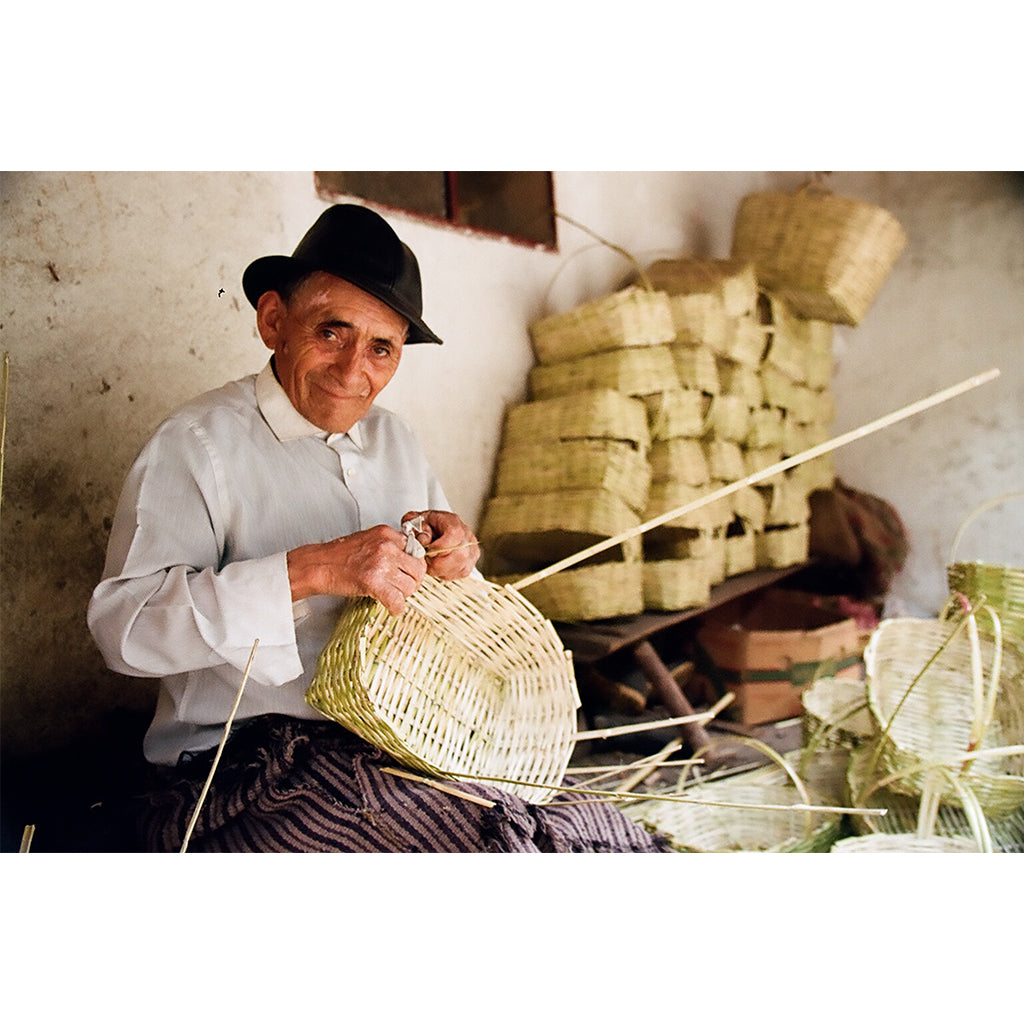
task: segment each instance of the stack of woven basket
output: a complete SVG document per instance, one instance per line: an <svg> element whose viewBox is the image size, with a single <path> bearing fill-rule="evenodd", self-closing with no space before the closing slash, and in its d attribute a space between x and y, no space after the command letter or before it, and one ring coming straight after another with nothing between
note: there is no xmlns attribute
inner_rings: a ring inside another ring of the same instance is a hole
<svg viewBox="0 0 1024 1024"><path fill-rule="evenodd" d="M780 568L806 561L809 549L810 493L833 486L832 456L824 455L649 530L640 526L827 440L833 416L833 323L857 323L906 240L889 213L863 203L801 191L794 196L760 192L744 199L737 216L731 259L661 259L640 272L636 284L531 324L530 334L537 361L529 376L529 400L509 410L502 435L493 495L485 509L480 531L487 574L510 583L592 544L637 529L635 536L598 556L523 587L524 595L550 618L573 621L700 606L715 583L755 568Z"/></svg>
<svg viewBox="0 0 1024 1024"><path fill-rule="evenodd" d="M509 409L503 428L492 497L487 503L479 531L490 578L509 583L598 542L639 527L647 506L651 476L649 461L650 433L643 396L675 385L676 373L669 347L674 335L667 295L654 290L632 287L535 324L531 332L538 362L529 377L530 400ZM570 621L634 614L644 609L642 544L638 535L589 560L528 587L523 594L550 618Z"/></svg>

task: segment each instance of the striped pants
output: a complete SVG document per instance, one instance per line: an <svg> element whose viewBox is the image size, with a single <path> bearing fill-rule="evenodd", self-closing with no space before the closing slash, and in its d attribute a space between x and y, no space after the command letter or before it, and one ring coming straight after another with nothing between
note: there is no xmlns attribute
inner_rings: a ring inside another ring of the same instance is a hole
<svg viewBox="0 0 1024 1024"><path fill-rule="evenodd" d="M669 852L666 838L651 834L609 804L593 802L558 806L564 795L545 805L532 805L493 786L463 780L453 784L460 790L495 802L489 807L380 770L384 767L399 767L389 756L335 724L266 715L237 729L227 744L187 846L191 852ZM179 851L212 762L212 752L170 771L160 770L159 783L147 798L141 821L144 847L153 852Z"/></svg>

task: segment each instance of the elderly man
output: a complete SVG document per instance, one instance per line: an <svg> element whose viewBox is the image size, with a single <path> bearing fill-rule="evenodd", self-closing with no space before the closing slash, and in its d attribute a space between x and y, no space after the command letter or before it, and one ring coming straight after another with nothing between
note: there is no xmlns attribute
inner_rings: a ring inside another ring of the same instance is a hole
<svg viewBox="0 0 1024 1024"><path fill-rule="evenodd" d="M89 627L109 667L128 676L160 678L157 707L143 747L156 779L141 822L148 850L179 849L195 806L202 803L189 848L208 851L387 850L655 850L663 845L611 809L528 805L486 785L467 783L464 790L490 799L474 803L377 770L390 762L385 754L326 719L304 701L316 664L346 599L368 595L397 616L426 573L447 580L472 574L479 553L471 529L454 513L406 422L373 402L397 371L404 344L442 342L424 322L417 259L382 217L359 205L327 208L290 256L264 256L247 267L242 283L271 359L263 370L197 398L169 417L145 446L129 473L114 517L104 573L89 605ZM256 638L259 642L231 735L204 801L199 799ZM403 524L417 520L417 539L434 557L411 554Z"/></svg>

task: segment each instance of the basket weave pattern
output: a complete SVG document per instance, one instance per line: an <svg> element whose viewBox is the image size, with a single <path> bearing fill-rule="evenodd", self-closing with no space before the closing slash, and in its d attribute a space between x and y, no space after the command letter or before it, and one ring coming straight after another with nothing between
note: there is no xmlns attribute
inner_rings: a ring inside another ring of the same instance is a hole
<svg viewBox="0 0 1024 1024"><path fill-rule="evenodd" d="M306 699L310 705L411 768L457 779L464 774L516 781L494 783L533 803L547 803L555 793L522 783L559 785L573 749L579 702L570 658L549 621L516 591L476 580L445 583L426 577L401 616L391 616L379 603L366 599L350 601L321 657Z"/></svg>

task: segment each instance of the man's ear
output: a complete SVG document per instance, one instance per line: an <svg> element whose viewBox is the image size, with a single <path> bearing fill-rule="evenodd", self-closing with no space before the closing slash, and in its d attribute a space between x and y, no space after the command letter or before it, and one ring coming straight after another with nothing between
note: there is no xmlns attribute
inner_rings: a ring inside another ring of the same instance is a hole
<svg viewBox="0 0 1024 1024"><path fill-rule="evenodd" d="M276 350L281 335L282 323L286 310L285 303L277 291L267 291L262 294L257 303L257 328L264 343L270 350Z"/></svg>

